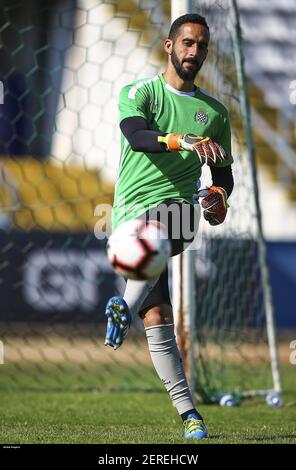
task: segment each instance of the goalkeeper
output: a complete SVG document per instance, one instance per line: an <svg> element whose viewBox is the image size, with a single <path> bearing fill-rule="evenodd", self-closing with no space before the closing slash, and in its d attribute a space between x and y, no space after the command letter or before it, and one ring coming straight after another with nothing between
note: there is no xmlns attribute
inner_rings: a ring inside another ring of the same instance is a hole
<svg viewBox="0 0 296 470"><path fill-rule="evenodd" d="M142 217L154 219L160 207L170 209L173 205L179 209L177 218L173 210L170 222L166 222L173 249L173 255L180 253L193 239L198 227L199 213L193 203L193 196L200 198L204 217L212 226L224 222L228 207L227 200L233 189L230 123L227 110L221 103L195 85L195 79L207 56L210 33L205 19L196 13L179 17L172 25L168 37L164 42L164 48L169 60L165 72L149 79L139 80L121 89L119 100L121 139L121 154L118 180L116 186L113 213L113 228L127 220ZM205 438L209 436L202 417L195 408L191 397L174 334L174 321L168 286L168 270L156 278L148 281L127 281L124 297L112 297L105 308L108 321L105 344L117 349L122 343L127 334L131 319L139 314L143 320L153 365L183 421L185 438ZM203 163L210 166L213 185L196 193L196 183L200 176ZM181 224L181 236L173 237L175 226ZM188 226L192 227L192 236L186 238L182 235Z"/></svg>

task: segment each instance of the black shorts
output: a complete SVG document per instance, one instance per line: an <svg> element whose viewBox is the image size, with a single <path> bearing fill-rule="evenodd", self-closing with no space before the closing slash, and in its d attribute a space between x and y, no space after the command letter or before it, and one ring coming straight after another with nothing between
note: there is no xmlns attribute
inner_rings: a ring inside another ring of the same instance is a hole
<svg viewBox="0 0 296 470"><path fill-rule="evenodd" d="M167 200L158 206L148 211L138 218L145 220L156 220L166 225L169 238L172 244L172 256L178 255L186 249L192 242L198 230L200 215L200 211L196 209L193 205L185 201ZM157 305L162 304L172 305L170 297L168 281L168 267L160 276L158 281L141 306L141 310Z"/></svg>

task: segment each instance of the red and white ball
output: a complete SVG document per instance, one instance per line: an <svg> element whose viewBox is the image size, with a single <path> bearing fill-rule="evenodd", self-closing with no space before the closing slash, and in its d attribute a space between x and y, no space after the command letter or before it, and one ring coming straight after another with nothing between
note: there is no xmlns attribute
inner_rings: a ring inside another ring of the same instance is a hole
<svg viewBox="0 0 296 470"><path fill-rule="evenodd" d="M166 268L169 257L171 253L171 243L167 235L167 230L165 226L157 221L152 221L146 222L140 219L135 219L123 223L116 228L110 237L107 244L107 254L110 262L114 270L119 274L129 279L140 280L150 279L160 274Z"/></svg>

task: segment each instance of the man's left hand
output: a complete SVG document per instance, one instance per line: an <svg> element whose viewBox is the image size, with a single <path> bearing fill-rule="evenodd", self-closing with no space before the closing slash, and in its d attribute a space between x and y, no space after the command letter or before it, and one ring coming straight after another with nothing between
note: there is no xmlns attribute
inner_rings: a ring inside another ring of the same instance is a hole
<svg viewBox="0 0 296 470"><path fill-rule="evenodd" d="M218 225L224 222L227 212L229 206L227 202L227 194L225 190L221 187L212 185L210 188L202 189L196 194L196 198L203 198L201 202L201 206L204 210L203 214L205 219L212 225Z"/></svg>

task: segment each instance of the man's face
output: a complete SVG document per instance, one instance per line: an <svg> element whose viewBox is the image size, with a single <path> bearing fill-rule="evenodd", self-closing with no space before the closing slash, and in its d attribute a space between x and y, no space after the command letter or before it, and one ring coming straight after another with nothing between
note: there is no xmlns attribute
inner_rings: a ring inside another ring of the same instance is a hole
<svg viewBox="0 0 296 470"><path fill-rule="evenodd" d="M209 39L209 32L203 25L191 23L187 23L181 26L175 39L171 46L171 61L179 77L185 81L190 81L194 80L204 61L207 55Z"/></svg>

